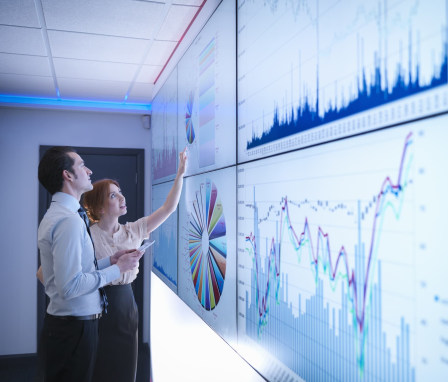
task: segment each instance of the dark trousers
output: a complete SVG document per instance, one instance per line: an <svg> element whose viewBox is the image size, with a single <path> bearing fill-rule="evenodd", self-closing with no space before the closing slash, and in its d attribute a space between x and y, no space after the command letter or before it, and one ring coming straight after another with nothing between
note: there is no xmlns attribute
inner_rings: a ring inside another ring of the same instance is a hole
<svg viewBox="0 0 448 382"><path fill-rule="evenodd" d="M43 349L44 382L90 382L92 378L98 345L98 319L94 320L66 320L47 315L46 314L42 333Z"/></svg>
<svg viewBox="0 0 448 382"><path fill-rule="evenodd" d="M116 285L106 286L105 290L108 297L109 305L107 314L103 315L99 323L99 341L98 352L93 381L96 382L134 382L136 377L138 353L138 309L134 297L131 285L126 283L125 285Z"/></svg>

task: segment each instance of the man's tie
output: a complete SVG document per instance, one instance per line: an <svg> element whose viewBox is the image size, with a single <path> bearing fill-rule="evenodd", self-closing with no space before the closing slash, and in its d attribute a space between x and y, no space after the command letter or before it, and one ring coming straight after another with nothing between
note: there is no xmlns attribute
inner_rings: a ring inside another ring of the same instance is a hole
<svg viewBox="0 0 448 382"><path fill-rule="evenodd" d="M94 244L92 239L90 230L89 225L90 227L90 222L87 216L86 212L82 206L78 209L78 213L83 220L86 226L87 231L91 239L93 247L94 249ZM104 312L107 313L107 309L108 303L106 293L103 287L99 287L99 291L102 299ZM98 270L98 265L97 260L95 254L94 257L94 261L95 269Z"/></svg>

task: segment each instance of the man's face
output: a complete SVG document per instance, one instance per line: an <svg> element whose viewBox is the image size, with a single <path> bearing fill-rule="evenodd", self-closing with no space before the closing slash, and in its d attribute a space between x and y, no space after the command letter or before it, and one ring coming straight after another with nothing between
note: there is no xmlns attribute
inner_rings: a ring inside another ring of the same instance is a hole
<svg viewBox="0 0 448 382"><path fill-rule="evenodd" d="M73 168L73 172L74 178L72 182L72 187L77 190L80 195L85 192L92 190L93 187L91 183L90 176L93 173L90 169L86 167L84 162L80 156L77 153L71 152L67 154L74 160Z"/></svg>

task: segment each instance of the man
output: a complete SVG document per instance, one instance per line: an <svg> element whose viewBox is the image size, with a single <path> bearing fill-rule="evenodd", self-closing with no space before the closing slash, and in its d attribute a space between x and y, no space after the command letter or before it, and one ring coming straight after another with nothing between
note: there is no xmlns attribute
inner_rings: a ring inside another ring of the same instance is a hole
<svg viewBox="0 0 448 382"><path fill-rule="evenodd" d="M104 302L103 296L100 292L103 286L120 277L120 274L136 267L143 253L135 250L118 252L109 258L103 259L95 265L93 245L85 222L82 217L79 201L83 193L92 189L90 177L92 171L86 167L81 157L71 147L53 147L46 152L40 161L38 173L40 183L52 194L52 202L39 226L38 239L45 291L50 300L45 318L42 337L45 381L91 381L98 342L98 320L101 316Z"/></svg>

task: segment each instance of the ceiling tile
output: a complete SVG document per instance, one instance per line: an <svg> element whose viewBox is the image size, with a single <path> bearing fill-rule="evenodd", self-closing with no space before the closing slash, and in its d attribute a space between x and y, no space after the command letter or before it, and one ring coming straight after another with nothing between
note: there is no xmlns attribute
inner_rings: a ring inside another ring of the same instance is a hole
<svg viewBox="0 0 448 382"><path fill-rule="evenodd" d="M153 84L163 67L164 66L146 65L142 65L142 66L136 80L138 82L145 83L149 83Z"/></svg>
<svg viewBox="0 0 448 382"><path fill-rule="evenodd" d="M144 63L147 65L154 65L163 66L167 60L170 56L177 44L176 42L170 41L154 41L147 55L146 59Z"/></svg>
<svg viewBox="0 0 448 382"><path fill-rule="evenodd" d="M21 74L43 76L52 77L49 61L47 57L37 56L33 56L10 54L0 53L0 73Z"/></svg>
<svg viewBox="0 0 448 382"><path fill-rule="evenodd" d="M40 26L37 15L34 0L4 0L0 2L0 24L7 25L18 26L31 27L35 27L40 28Z"/></svg>
<svg viewBox="0 0 448 382"><path fill-rule="evenodd" d="M197 7L201 5L202 4L204 0L174 0L172 4L175 5L188 5L197 6Z"/></svg>
<svg viewBox="0 0 448 382"><path fill-rule="evenodd" d="M91 61L56 58L53 60L57 78L58 77L84 79L119 81L131 82L132 81L139 66L135 64L128 64L108 62Z"/></svg>
<svg viewBox="0 0 448 382"><path fill-rule="evenodd" d="M153 96L153 90L154 86L153 84L136 82L131 90L128 97L127 102L137 103L141 103L150 104L152 100Z"/></svg>
<svg viewBox="0 0 448 382"><path fill-rule="evenodd" d="M138 38L152 38L153 28L165 6L164 4L151 2L120 0L42 0L47 28L56 30L119 36Z"/></svg>
<svg viewBox="0 0 448 382"><path fill-rule="evenodd" d="M106 61L139 64L145 51L150 42L145 40L106 36L94 35L79 33L52 31L48 31L50 45L53 57L64 58L72 58L95 61Z"/></svg>
<svg viewBox="0 0 448 382"><path fill-rule="evenodd" d="M5 53L11 53L32 55L45 56L47 55L44 42L42 36L41 29L28 28L0 25L0 52Z"/></svg>
<svg viewBox="0 0 448 382"><path fill-rule="evenodd" d="M186 6L178 5L172 5L169 10L164 22L156 36L156 40L178 41L184 32L187 28L198 9L197 7Z"/></svg>
<svg viewBox="0 0 448 382"><path fill-rule="evenodd" d="M58 80L58 84L61 98L68 99L87 100L91 100L109 102L123 102L129 87L128 82L110 81L101 81L95 80L75 79L62 78Z"/></svg>
<svg viewBox="0 0 448 382"><path fill-rule="evenodd" d="M52 77L22 75L6 74L0 74L0 94L5 95L12 95L26 97L56 97L56 93Z"/></svg>

